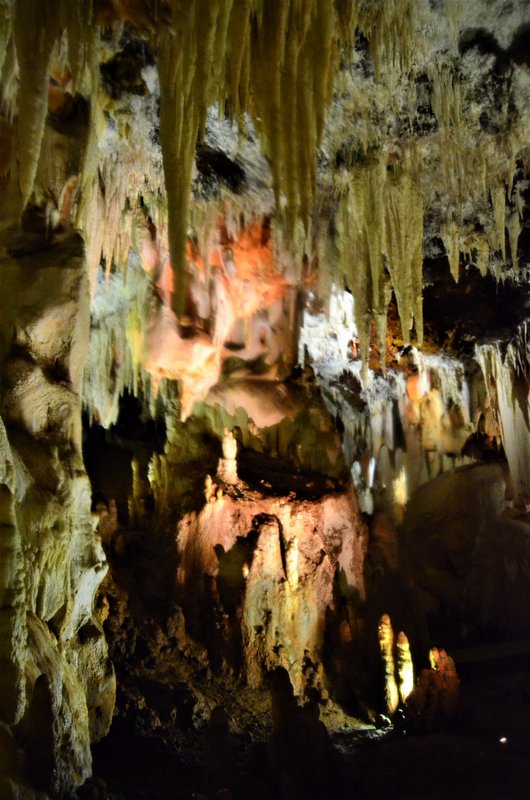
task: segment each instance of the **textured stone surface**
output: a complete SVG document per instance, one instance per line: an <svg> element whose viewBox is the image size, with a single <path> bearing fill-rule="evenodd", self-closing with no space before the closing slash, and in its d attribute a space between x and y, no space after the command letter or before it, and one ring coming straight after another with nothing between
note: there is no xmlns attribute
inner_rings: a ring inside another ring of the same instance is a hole
<svg viewBox="0 0 530 800"><path fill-rule="evenodd" d="M2 532L2 570L0 583L1 653L1 713L5 736L11 735L11 747L20 748L22 763L10 778L14 783L26 782L51 795L67 793L91 774L90 741L105 734L110 724L114 700L114 679L101 626L94 616L94 595L108 567L91 516L91 491L81 457L80 390L82 367L88 341L88 300L83 243L79 237L70 237L52 247L13 257L4 262L0 281L5 297L9 297L0 327L3 357L1 368L3 384L0 431L0 465Z"/></svg>
<svg viewBox="0 0 530 800"><path fill-rule="evenodd" d="M192 607L216 607L225 620L220 632L225 641L223 657L229 662L243 658L244 672L249 685L259 687L272 669L280 665L287 670L297 694L306 689L308 664L312 663L320 674L316 681L326 687L322 667L322 653L327 624L341 596L365 599L363 563L366 546L366 529L361 519L352 493L329 495L314 501L296 501L288 497L266 498L243 488L240 483L240 493L212 499L200 513L185 516L178 525L177 542L179 562L177 574L178 594L187 616L191 635L207 640L208 632L200 628L207 623L207 617L198 616ZM235 652L231 652L230 630L236 639Z"/></svg>

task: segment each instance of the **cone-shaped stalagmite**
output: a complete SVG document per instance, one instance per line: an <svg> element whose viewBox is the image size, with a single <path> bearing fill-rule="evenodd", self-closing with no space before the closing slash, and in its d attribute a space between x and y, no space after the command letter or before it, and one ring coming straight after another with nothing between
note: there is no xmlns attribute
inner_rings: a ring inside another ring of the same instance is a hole
<svg viewBox="0 0 530 800"><path fill-rule="evenodd" d="M405 702L411 693L414 687L414 671L410 647L407 636L402 631L397 636L396 651L396 660L399 694L401 703Z"/></svg>
<svg viewBox="0 0 530 800"><path fill-rule="evenodd" d="M390 617L385 614L380 618L378 630L379 643L384 672L384 698L386 711L389 715L393 715L398 708L399 700L399 695L395 677L394 644L394 635L391 623Z"/></svg>

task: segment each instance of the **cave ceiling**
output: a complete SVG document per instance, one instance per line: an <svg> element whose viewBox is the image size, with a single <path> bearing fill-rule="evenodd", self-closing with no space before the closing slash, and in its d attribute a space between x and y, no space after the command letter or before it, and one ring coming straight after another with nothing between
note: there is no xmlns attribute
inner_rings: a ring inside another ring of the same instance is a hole
<svg viewBox="0 0 530 800"><path fill-rule="evenodd" d="M146 272L163 269L166 297L179 319L197 311L190 299L191 263L200 272L218 250L266 219L278 271L287 283L313 290L326 305L333 284L350 289L355 299L355 318L363 359L367 362L371 326L384 352L389 303L396 305L404 342L423 342L423 291L429 272L449 268L455 283L470 266L501 281L523 279L527 265L527 168L530 77L528 60L529 22L525 3L478 2L465 4L404 0L384 2L200 2L65 2L3 2L1 8L2 115L1 119L2 229L6 241L21 220L30 228L39 211L49 240L75 228L84 235L92 288L101 262L108 272L126 272L131 251L140 256Z"/></svg>

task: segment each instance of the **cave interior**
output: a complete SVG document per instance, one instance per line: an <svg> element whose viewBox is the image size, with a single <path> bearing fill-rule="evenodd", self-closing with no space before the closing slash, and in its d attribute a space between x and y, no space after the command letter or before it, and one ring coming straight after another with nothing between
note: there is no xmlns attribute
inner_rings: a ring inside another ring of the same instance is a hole
<svg viewBox="0 0 530 800"><path fill-rule="evenodd" d="M356 798L528 798L530 776L530 10L527 0L86 0L0 0L0 796L6 800L293 800Z"/></svg>

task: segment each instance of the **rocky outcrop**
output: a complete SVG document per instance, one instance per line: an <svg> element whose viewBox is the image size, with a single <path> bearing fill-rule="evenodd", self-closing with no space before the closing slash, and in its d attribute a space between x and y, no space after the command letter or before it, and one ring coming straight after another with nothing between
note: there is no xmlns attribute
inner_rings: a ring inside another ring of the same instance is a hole
<svg viewBox="0 0 530 800"><path fill-rule="evenodd" d="M68 793L91 774L90 743L104 735L110 726L116 685L101 624L94 612L94 595L108 568L91 513L91 488L83 467L81 451L80 392L82 371L88 340L88 291L83 243L79 237L72 236L46 244L36 242L29 250L23 245L14 247L11 256L3 258L0 282L6 303L0 326L2 398L0 413L0 508L2 531L0 589L1 710L3 759L17 755L1 779L4 797L32 796L29 786L56 797Z"/></svg>
<svg viewBox="0 0 530 800"><path fill-rule="evenodd" d="M360 601L364 598L363 560L366 547L366 529L360 517L352 492L329 494L313 501L293 499L287 496L265 497L239 483L236 491L213 497L199 513L188 514L179 522L177 537L178 560L177 593L184 610L189 634L203 641L233 669L239 664L249 684L258 687L275 667L283 666L287 671L298 694L314 682L316 688L326 689L322 654L329 618L337 609L339 598ZM208 620L218 620L208 629Z"/></svg>

